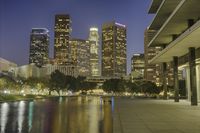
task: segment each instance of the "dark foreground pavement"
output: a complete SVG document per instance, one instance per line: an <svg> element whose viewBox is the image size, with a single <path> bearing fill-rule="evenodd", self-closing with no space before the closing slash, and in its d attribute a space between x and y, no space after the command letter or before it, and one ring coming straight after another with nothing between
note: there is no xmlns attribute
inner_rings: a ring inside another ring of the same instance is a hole
<svg viewBox="0 0 200 133"><path fill-rule="evenodd" d="M189 102L185 101L182 101L178 103L175 103L171 100L166 101L164 100L143 100L123 98L116 98L115 101L115 108L113 122L113 128L114 132L112 133L200 133L200 106L191 106Z"/></svg>

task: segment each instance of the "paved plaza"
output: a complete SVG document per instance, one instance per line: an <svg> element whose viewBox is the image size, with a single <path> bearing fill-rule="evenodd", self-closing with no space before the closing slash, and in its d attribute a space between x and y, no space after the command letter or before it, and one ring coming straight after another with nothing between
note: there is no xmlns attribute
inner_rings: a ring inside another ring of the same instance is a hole
<svg viewBox="0 0 200 133"><path fill-rule="evenodd" d="M191 106L189 101L181 101L178 103L173 102L173 100L144 100L136 99L120 98L116 98L115 101L115 106L113 122L113 127L114 133L200 133L200 106Z"/></svg>

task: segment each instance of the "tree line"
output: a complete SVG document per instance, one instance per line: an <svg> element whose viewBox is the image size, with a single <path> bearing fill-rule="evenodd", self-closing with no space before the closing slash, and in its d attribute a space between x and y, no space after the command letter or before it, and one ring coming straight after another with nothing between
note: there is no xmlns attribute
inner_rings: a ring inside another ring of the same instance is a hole
<svg viewBox="0 0 200 133"><path fill-rule="evenodd" d="M85 77L77 76L79 77L74 77L65 75L56 69L50 76L49 78L33 78L33 77L26 79L14 80L8 77L0 78L0 88L11 88L20 90L24 86L28 86L33 89L38 91L38 93L43 90L46 89L49 91L49 95L51 95L51 92L55 91L60 95L61 90L62 91L67 91L69 90L73 92L77 92L81 90L82 92L86 92L86 91L95 89L97 87L97 83L87 81ZM121 78L122 79L111 79L107 80L103 83L102 88L104 92L111 93L121 93L125 92L134 93L155 94L159 94L161 90L159 87L157 87L155 83L148 81L140 81L132 82L128 80L125 80Z"/></svg>

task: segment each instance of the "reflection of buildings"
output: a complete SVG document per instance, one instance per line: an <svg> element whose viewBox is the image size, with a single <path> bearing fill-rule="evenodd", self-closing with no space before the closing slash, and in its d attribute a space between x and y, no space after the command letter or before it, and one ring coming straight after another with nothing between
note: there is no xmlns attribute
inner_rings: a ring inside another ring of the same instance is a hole
<svg viewBox="0 0 200 133"><path fill-rule="evenodd" d="M112 115L112 107L110 101L109 103L107 98L106 101L108 102L104 102L103 109L104 113L103 126L103 133L112 133L113 131L113 124L112 120L113 122Z"/></svg>
<svg viewBox="0 0 200 133"><path fill-rule="evenodd" d="M49 36L48 32L49 32L47 29L43 28L33 28L30 36L30 51L29 60L29 64L34 63L37 65L35 66L41 67L46 64L48 63L49 47Z"/></svg>
<svg viewBox="0 0 200 133"><path fill-rule="evenodd" d="M199 6L200 2L199 0L193 0L189 1L185 0L165 1L157 1L153 0L152 4L149 10L149 14L150 13L156 14L150 26L149 25L149 30L156 30L155 34L152 38L148 43L148 47L155 47L159 46L163 48L156 56L149 61L152 64L156 64L161 63L162 65L163 80L162 84L166 93L167 87L167 83L166 79L168 74L167 69L167 64L172 64L173 66L174 88L175 92L175 101L178 102L179 100L179 84L179 79L178 72L180 69L184 73L186 81L188 99L191 100L191 105L197 105L198 101L200 101L200 61L199 63L200 55L200 39L199 35L200 31L200 27L199 14L200 10Z"/></svg>
<svg viewBox="0 0 200 133"><path fill-rule="evenodd" d="M18 119L17 117L18 123L18 132L21 133L23 128L23 124L25 115L24 116L25 110L25 105L26 105L24 101L20 101L18 107Z"/></svg>
<svg viewBox="0 0 200 133"><path fill-rule="evenodd" d="M1 118L0 125L1 129L1 133L5 133L5 131L8 120L9 108L9 104L5 102L6 103L1 103L1 115L0 113Z"/></svg>
<svg viewBox="0 0 200 133"><path fill-rule="evenodd" d="M54 36L55 34L54 43L54 57L56 61L56 64L61 65L66 65L70 63L71 62L70 57L70 47L69 43L71 30L71 20L69 15L64 15L64 14L62 15L56 15L55 18L55 31Z"/></svg>
<svg viewBox="0 0 200 133"><path fill-rule="evenodd" d="M71 55L73 64L77 67L78 73L78 75L83 76L90 76L90 43L92 42L80 39L72 39L70 40L71 50Z"/></svg>
<svg viewBox="0 0 200 133"><path fill-rule="evenodd" d="M102 30L102 76L121 77L125 75L126 75L126 26L115 22L111 22L111 23L104 24Z"/></svg>
<svg viewBox="0 0 200 133"><path fill-rule="evenodd" d="M93 27L89 29L91 30L90 31L88 40L91 41L90 46L90 62L91 72L91 76L100 76L100 68L99 53L99 39L98 28L94 27Z"/></svg>

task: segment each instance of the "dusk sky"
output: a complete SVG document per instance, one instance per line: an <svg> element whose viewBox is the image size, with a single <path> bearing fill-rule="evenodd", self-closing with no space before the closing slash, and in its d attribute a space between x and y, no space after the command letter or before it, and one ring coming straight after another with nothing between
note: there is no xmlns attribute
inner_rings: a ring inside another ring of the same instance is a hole
<svg viewBox="0 0 200 133"><path fill-rule="evenodd" d="M6 59L14 62L19 65L28 64L29 51L30 41L30 33L32 28L47 28L50 32L50 57L53 57L54 33L54 20L55 14L70 14L72 21L72 38L88 39L89 28L96 25L99 29L99 33L101 36L101 27L103 23L112 21L114 20L127 26L127 62L128 72L130 72L130 63L131 57L133 53L138 53L143 52L144 42L144 32L145 28L149 25L152 19L152 16L147 14L147 12L151 2L151 0L0 0L0 56Z"/></svg>

